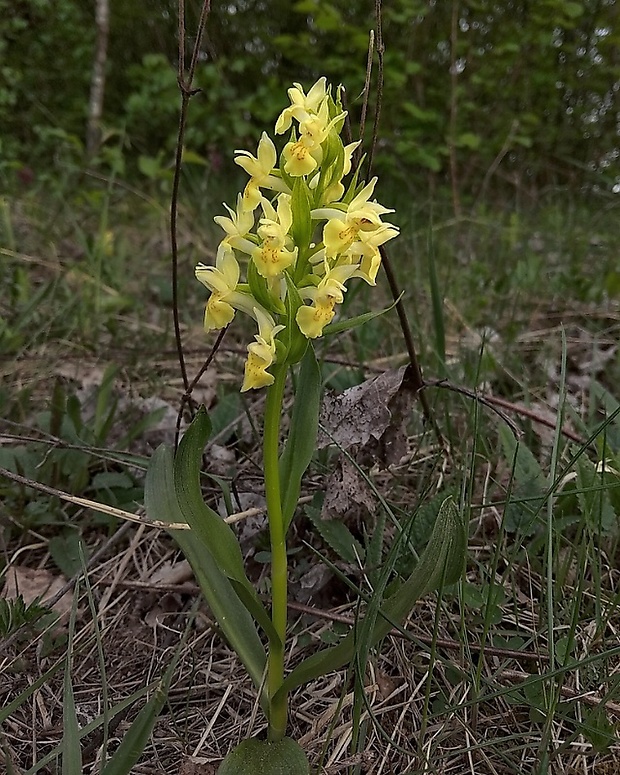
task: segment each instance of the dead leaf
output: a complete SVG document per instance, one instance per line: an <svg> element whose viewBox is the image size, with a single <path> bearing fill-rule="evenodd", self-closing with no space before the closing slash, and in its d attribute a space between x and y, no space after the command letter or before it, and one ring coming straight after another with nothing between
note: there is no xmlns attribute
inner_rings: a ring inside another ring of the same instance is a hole
<svg viewBox="0 0 620 775"><path fill-rule="evenodd" d="M179 771L179 775L216 775L217 768L206 760L197 757L189 756L183 762Z"/></svg>
<svg viewBox="0 0 620 775"><path fill-rule="evenodd" d="M34 569L24 566L10 566L6 576L6 583L0 592L1 596L7 599L15 599L21 594L25 602L28 606L37 599L44 605L65 585L65 579L61 576L42 569ZM53 604L52 609L61 617L69 616L72 604L72 594L68 590L57 602Z"/></svg>
<svg viewBox="0 0 620 775"><path fill-rule="evenodd" d="M333 577L332 570L323 564L319 563L312 567L299 578L297 588L294 592L294 598L298 603L307 604L314 598L329 584Z"/></svg>
<svg viewBox="0 0 620 775"><path fill-rule="evenodd" d="M405 421L415 397L409 366L404 366L397 370L391 370L351 388L338 395L328 394L324 401L320 417L321 428L318 435L317 448L321 449L333 443L345 451L355 447L358 453L364 448L366 458L370 457L386 465L398 462L406 452L406 438Z"/></svg>
<svg viewBox="0 0 620 775"><path fill-rule="evenodd" d="M372 513L375 506L374 493L366 480L348 456L341 454L336 463L336 467L329 477L325 487L325 496L320 519L327 519L338 517L346 522L352 517L357 518L360 513L360 508L367 513Z"/></svg>

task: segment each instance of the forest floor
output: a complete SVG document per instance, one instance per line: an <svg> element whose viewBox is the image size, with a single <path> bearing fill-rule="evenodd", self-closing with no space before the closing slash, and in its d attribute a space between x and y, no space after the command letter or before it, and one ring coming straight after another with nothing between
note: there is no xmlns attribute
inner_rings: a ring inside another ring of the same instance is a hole
<svg viewBox="0 0 620 775"><path fill-rule="evenodd" d="M453 496L468 524L469 552L462 581L420 600L403 628L350 667L296 690L290 701L290 729L308 753L315 772L460 775L577 774L611 775L620 771L620 415L620 270L618 198L556 190L540 196L538 203L482 205L463 219L392 197L402 234L389 246L427 386L425 392L434 422L425 421L415 396L387 425L398 438L398 455L332 445L316 451L289 541L291 599L287 667L348 631L359 608L354 588L368 589L376 569L359 567L350 551L370 541L381 509L385 510L384 553L393 577L410 573L446 497ZM144 510L144 471L158 444L173 444L183 387L173 333L166 198L146 196L128 186L99 186L91 181L66 193L23 192L0 202L0 371L0 522L2 529L0 624L0 754L6 773L60 773L73 696L84 773L98 773L158 686L165 697L134 774L212 775L231 746L265 728L251 682L220 635L191 572L170 533L150 525ZM207 407L213 424L204 497L217 509L246 515L235 524L249 574L261 594L269 592L268 553L260 463L262 394L239 394L249 329L236 320L192 395ZM317 348L328 399L383 374L386 394L401 396L402 366L409 362L397 316L392 312ZM221 190L209 190L180 206L179 288L181 330L190 380L203 365L214 339L201 330L205 291L192 276L195 263L214 260L212 216L220 212ZM347 316L390 305L385 279L375 288L352 286L342 312ZM113 509L131 513L137 521L118 518ZM337 520L347 531L329 530Z"/></svg>

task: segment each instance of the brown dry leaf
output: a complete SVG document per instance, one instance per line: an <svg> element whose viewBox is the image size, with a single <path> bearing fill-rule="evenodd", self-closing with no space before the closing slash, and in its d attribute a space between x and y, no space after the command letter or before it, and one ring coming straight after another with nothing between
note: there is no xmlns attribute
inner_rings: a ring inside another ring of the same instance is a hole
<svg viewBox="0 0 620 775"><path fill-rule="evenodd" d="M212 764L203 759L190 756L184 760L179 771L179 775L216 775L217 768Z"/></svg>
<svg viewBox="0 0 620 775"><path fill-rule="evenodd" d="M50 599L66 584L63 577L42 569L34 569L18 565L10 567L6 575L6 582L0 593L2 597L9 599L15 599L21 594L27 606L37 599L43 604ZM72 594L68 591L51 607L61 617L69 615L72 603Z"/></svg>
<svg viewBox="0 0 620 775"><path fill-rule="evenodd" d="M398 462L406 451L406 433L403 422L411 409L415 394L410 377L409 365L396 370L391 370L351 388L338 395L328 394L325 398L320 417L321 428L318 435L317 448L321 449L333 443L345 450L356 447L358 452L364 450L366 458L370 457L387 465Z"/></svg>
<svg viewBox="0 0 620 775"><path fill-rule="evenodd" d="M326 492L321 515L321 519L339 517L345 521L350 517L354 517L360 513L360 508L368 513L372 513L375 504L373 491L366 480L347 455L340 455L334 470L328 478L325 489Z"/></svg>
<svg viewBox="0 0 620 775"><path fill-rule="evenodd" d="M319 595L320 592L329 584L333 577L332 570L325 565L320 563L313 566L306 572L301 575L297 584L291 586L295 601L299 603L306 604Z"/></svg>

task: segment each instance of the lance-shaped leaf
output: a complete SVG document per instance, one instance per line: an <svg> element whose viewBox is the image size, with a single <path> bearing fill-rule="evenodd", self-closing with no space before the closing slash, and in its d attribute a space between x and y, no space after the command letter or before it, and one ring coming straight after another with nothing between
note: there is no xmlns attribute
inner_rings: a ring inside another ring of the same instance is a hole
<svg viewBox="0 0 620 775"><path fill-rule="evenodd" d="M202 453L206 442L210 434L211 427L206 410L202 405L179 445L174 461L174 488L178 504L184 519L210 553L218 568L232 583L235 591L244 605L263 629L271 642L278 642L279 638L271 621L254 588L246 576L240 546L232 529L215 511L207 506L203 499L200 486L200 470Z"/></svg>
<svg viewBox="0 0 620 775"><path fill-rule="evenodd" d="M364 313L360 315L327 325L323 330L323 336L328 336L340 333L344 331L353 329L362 325L392 310L404 295L402 293L391 305L381 310L372 312Z"/></svg>
<svg viewBox="0 0 620 775"><path fill-rule="evenodd" d="M171 530L171 534L190 563L202 592L226 639L237 654L257 688L262 685L266 659L265 652L252 618L238 597L229 579L219 568L208 549L191 531ZM145 486L145 505L149 518L167 522L183 522L184 518L177 502L173 474L173 451L162 444L152 456L147 472Z"/></svg>
<svg viewBox="0 0 620 775"><path fill-rule="evenodd" d="M299 371L289 434L286 444L280 459L280 478L282 490L282 506L285 529L287 529L293 517L299 496L302 478L310 462L316 447L322 381L319 367L312 346L308 346Z"/></svg>
<svg viewBox="0 0 620 775"><path fill-rule="evenodd" d="M286 358L287 365L293 365L301 361L309 345L308 339L302 334L296 321L296 315L299 308L303 305L303 301L296 286L287 271L284 274L287 284L286 307L288 324L282 333L281 338L287 349Z"/></svg>
<svg viewBox="0 0 620 775"><path fill-rule="evenodd" d="M452 499L448 498L441 506L431 537L414 571L396 592L384 602L374 625L372 636L366 640L366 645L372 646L385 637L393 626L402 623L420 597L444 584L454 583L459 579L463 568L467 543L467 538L464 523ZM356 651L356 632L352 631L338 645L318 652L305 660L288 675L278 692L288 692L309 681L338 669L352 661Z"/></svg>

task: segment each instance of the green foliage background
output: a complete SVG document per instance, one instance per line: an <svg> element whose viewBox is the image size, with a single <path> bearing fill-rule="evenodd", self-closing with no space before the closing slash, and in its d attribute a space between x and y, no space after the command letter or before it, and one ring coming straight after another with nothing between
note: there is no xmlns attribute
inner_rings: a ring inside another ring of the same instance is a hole
<svg viewBox="0 0 620 775"><path fill-rule="evenodd" d="M620 83L620 29L617 0L452 0L391 0L384 5L385 87L377 165L400 181L436 184L449 176L450 167L463 195L486 192L485 175L497 166L493 185L541 186L558 183L592 184L592 173L604 172L598 183L610 189L618 182L618 126ZM216 169L235 147L250 147L282 107L282 90L296 80L309 85L320 75L345 84L353 117L359 116L370 27L374 25L374 2L341 0L234 0L213 4L196 84L202 91L193 101L186 146ZM94 0L0 0L0 149L4 174L24 165L33 169L67 157L63 149L79 155L82 151L95 37ZM179 104L176 70L176 0L158 0L145 4L112 0L104 119L108 144L122 149L122 159L134 164L139 155L167 164L173 155ZM189 44L200 7L198 1L188 4Z"/></svg>

